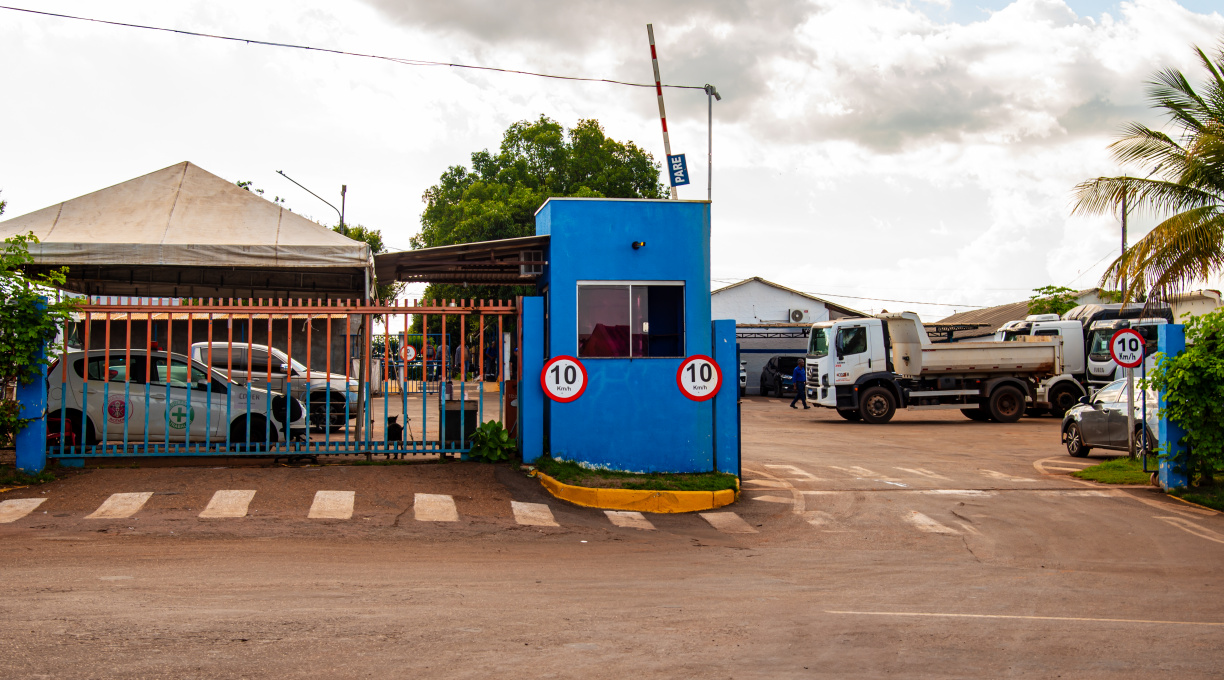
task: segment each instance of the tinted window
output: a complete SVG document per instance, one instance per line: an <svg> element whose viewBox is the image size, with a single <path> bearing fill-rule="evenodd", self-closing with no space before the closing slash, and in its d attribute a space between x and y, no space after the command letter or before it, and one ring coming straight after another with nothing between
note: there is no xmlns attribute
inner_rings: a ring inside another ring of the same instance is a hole
<svg viewBox="0 0 1224 680"><path fill-rule="evenodd" d="M580 357L676 357L684 355L684 285L660 285L636 284L631 285L582 285L578 287L578 344Z"/></svg>
<svg viewBox="0 0 1224 680"><path fill-rule="evenodd" d="M88 380L99 381L106 379L113 382L124 382L130 373L130 382L143 384L146 380L146 360L144 356L131 356L129 364L124 354L113 354L109 358L104 355L90 356L88 366ZM78 359L74 364L74 369L78 375L84 377L85 359Z"/></svg>
<svg viewBox="0 0 1224 680"><path fill-rule="evenodd" d="M810 340L809 349L809 354L815 358L822 358L828 355L830 328L813 329Z"/></svg>
<svg viewBox="0 0 1224 680"><path fill-rule="evenodd" d="M1108 404L1117 402L1124 390L1125 386L1125 381L1117 381L1107 386L1101 390L1094 396L1093 401L1101 403Z"/></svg>
<svg viewBox="0 0 1224 680"><path fill-rule="evenodd" d="M837 345L841 347L843 355L851 355L861 353L867 351L867 345L866 328L861 326L844 328L838 330Z"/></svg>
<svg viewBox="0 0 1224 680"><path fill-rule="evenodd" d="M778 361L779 370L783 373L788 375L792 373L796 367L800 364L800 359L796 357L780 357Z"/></svg>

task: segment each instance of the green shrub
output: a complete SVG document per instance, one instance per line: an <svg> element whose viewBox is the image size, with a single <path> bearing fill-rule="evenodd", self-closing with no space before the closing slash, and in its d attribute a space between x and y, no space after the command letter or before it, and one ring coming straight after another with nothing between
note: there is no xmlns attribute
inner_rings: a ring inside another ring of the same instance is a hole
<svg viewBox="0 0 1224 680"><path fill-rule="evenodd" d="M503 427L499 421L488 421L477 428L471 439L472 445L469 455L476 460L484 462L498 462L510 459L516 451L517 443Z"/></svg>

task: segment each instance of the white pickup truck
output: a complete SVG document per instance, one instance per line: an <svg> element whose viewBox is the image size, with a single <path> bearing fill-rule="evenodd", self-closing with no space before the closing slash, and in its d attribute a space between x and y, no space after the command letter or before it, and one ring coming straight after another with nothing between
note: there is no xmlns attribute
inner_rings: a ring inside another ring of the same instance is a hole
<svg viewBox="0 0 1224 680"><path fill-rule="evenodd" d="M970 419L1013 423L1021 417L1042 378L1062 372L1061 343L1045 341L1011 342L975 342L932 344L916 313L905 312L816 323L812 326L807 360L808 392L811 401L819 406L836 409L843 418L871 423L888 423L899 406L913 410L960 409Z"/></svg>

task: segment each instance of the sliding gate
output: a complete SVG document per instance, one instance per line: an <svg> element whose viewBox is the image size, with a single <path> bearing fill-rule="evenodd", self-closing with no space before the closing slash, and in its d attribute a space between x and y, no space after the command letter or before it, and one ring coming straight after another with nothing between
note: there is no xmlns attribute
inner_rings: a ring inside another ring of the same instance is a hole
<svg viewBox="0 0 1224 680"><path fill-rule="evenodd" d="M78 465L88 458L128 456L267 455L287 457L329 455L460 455L470 450L472 434L481 423L499 420L514 433L516 416L515 401L518 306L505 301L456 300L379 305L355 301L267 300L150 300L148 304L108 304L106 299L81 305L77 326L54 351L48 374L47 455L67 465Z"/></svg>

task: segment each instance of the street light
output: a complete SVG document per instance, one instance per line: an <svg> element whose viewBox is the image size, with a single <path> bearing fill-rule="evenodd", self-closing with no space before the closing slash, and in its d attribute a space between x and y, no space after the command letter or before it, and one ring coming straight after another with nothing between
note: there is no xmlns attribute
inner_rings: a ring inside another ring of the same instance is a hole
<svg viewBox="0 0 1224 680"><path fill-rule="evenodd" d="M715 86L709 84L705 84L703 89L707 95L708 103L708 169L707 190L708 200L712 201L712 104L715 99L721 101L721 97Z"/></svg>
<svg viewBox="0 0 1224 680"><path fill-rule="evenodd" d="M341 192L342 203L341 208L337 209L334 205L295 180L280 170L275 171L313 196L326 204L338 213L340 220L340 224L343 228L345 224L344 212L346 196L346 185L342 185Z"/></svg>

